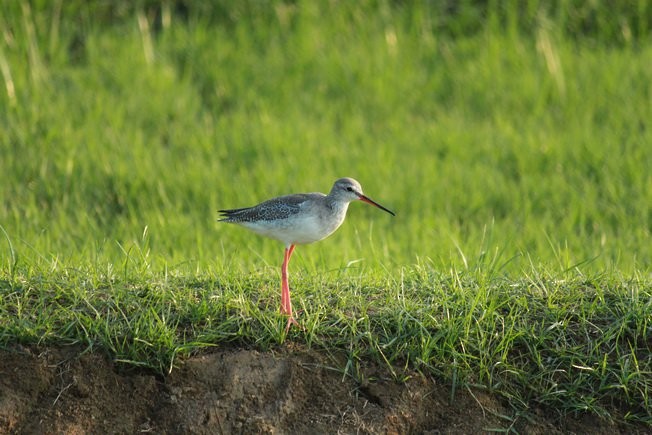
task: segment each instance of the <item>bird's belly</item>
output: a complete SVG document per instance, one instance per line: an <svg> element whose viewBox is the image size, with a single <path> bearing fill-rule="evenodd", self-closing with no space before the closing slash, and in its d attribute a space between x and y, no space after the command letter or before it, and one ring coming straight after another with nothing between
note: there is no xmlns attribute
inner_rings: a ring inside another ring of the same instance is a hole
<svg viewBox="0 0 652 435"><path fill-rule="evenodd" d="M294 244L309 244L324 239L335 231L341 224L344 219L332 219L326 222L314 216L307 216L303 217L293 217L285 219L268 221L246 222L240 224L261 235L269 237L280 241L287 245Z"/></svg>

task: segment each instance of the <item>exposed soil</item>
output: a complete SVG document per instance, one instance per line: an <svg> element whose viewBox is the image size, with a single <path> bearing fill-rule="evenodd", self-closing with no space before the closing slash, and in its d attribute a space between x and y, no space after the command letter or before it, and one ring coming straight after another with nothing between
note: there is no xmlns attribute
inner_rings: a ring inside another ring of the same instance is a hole
<svg viewBox="0 0 652 435"><path fill-rule="evenodd" d="M318 352L288 345L271 353L244 349L219 350L189 358L165 377L117 366L99 354L80 352L79 348L13 349L0 351L0 433L64 433L68 434L149 432L154 433L241 434L375 433L465 434L512 428L520 433L537 434L574 433L609 434L644 433L646 428L615 425L594 417L555 419L554 413L534 410L527 418L508 419L515 414L506 404L480 390L459 389L451 399L451 388L416 372L404 383L393 382L386 368L370 364L364 368L365 379L374 379L362 386L336 368L342 362Z"/></svg>

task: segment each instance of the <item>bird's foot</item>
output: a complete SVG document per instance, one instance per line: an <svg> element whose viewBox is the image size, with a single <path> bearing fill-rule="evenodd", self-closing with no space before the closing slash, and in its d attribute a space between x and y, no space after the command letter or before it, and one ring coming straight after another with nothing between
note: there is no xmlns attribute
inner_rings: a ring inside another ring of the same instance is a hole
<svg viewBox="0 0 652 435"><path fill-rule="evenodd" d="M305 328L295 319L293 315L290 314L286 325L285 331L286 335L288 333L291 326L293 325L300 329L301 331L305 332Z"/></svg>
<svg viewBox="0 0 652 435"><path fill-rule="evenodd" d="M288 319L285 330L286 335L288 333L291 326L293 325L303 330L305 329L296 321L293 316L290 316Z"/></svg>

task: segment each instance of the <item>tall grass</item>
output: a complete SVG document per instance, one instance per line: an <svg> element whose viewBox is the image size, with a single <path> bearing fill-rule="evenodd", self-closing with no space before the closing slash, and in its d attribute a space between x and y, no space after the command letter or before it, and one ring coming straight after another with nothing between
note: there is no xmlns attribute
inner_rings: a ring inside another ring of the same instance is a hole
<svg viewBox="0 0 652 435"><path fill-rule="evenodd" d="M283 5L221 25L197 17L184 21L175 15L168 26L143 38L142 16L128 16L112 26L86 19L86 27L73 32L69 17L59 18L57 43L45 44L53 29L44 25L57 8L32 11L25 1L15 20L4 22L3 56L10 72L15 98L3 93L2 142L2 222L22 262L57 256L94 255L111 263L122 257L122 246L134 244L147 226L153 265L175 267L187 261L200 268L213 267L234 251L245 269L260 257L277 263L278 245L214 223L217 208L252 204L267 197L295 191L326 191L337 176L356 176L371 195L399 210L395 221L355 206L341 233L318 246L302 250L311 261L337 266L359 258L391 267L430 257L441 267L464 264L464 257L479 255L487 234L506 258L519 257L566 268L587 262L595 271L611 266L629 272L650 264L651 157L648 152L650 108L649 44L620 49L568 41L554 21L543 21L531 35L505 34L490 26L479 36L451 38L424 27L426 9L357 7L338 5L340 13L326 14L317 5ZM510 263L517 272L525 264L519 259ZM144 44L153 43L153 59Z"/></svg>

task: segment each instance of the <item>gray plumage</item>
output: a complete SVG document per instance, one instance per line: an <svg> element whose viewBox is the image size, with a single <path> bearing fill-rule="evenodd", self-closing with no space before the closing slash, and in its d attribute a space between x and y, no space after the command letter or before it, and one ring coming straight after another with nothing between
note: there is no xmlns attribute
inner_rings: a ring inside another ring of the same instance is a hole
<svg viewBox="0 0 652 435"><path fill-rule="evenodd" d="M263 202L255 206L236 209L224 210L219 210L221 222L233 223L257 221L261 220L270 221L281 219L286 219L292 215L300 212L301 206L305 201L309 200L311 195L317 195L326 196L320 193L313 193L309 194L292 194L274 198Z"/></svg>

